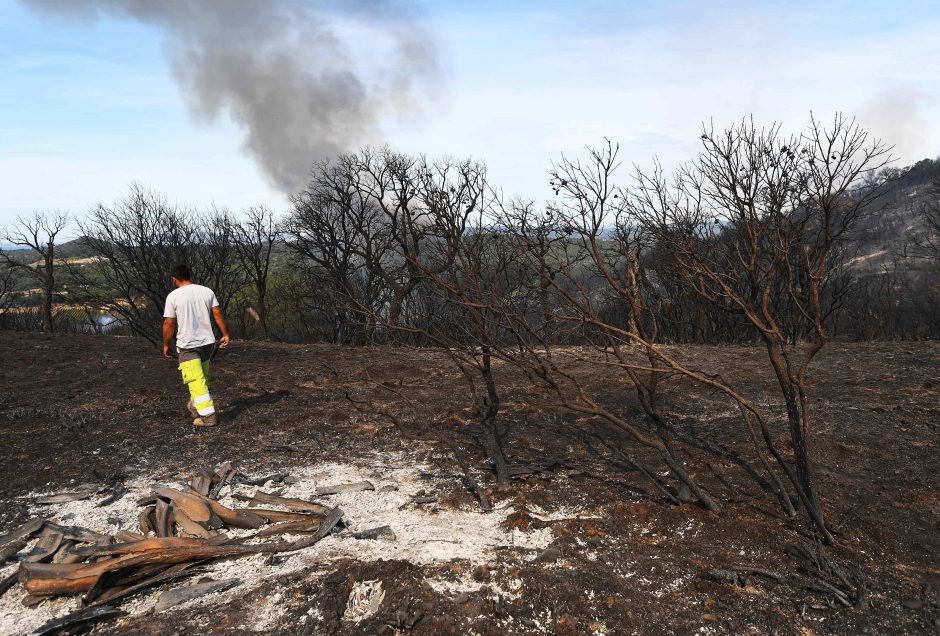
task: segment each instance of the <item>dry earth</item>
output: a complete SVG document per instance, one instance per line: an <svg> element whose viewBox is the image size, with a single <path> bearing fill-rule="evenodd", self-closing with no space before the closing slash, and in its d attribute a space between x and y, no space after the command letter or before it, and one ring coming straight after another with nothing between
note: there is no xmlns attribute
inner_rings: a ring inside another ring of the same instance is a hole
<svg viewBox="0 0 940 636"><path fill-rule="evenodd" d="M260 555L208 565L208 577L241 580L235 588L155 614L154 600L173 583L127 603L128 617L97 625L93 633L478 634L931 634L940 630L940 343L834 344L821 357L813 375L818 467L825 505L839 541L828 556L869 589L867 608L828 607L827 597L794 584L810 566L795 548L812 546L806 525L783 518L772 495L747 472L756 462L727 402L682 382L671 387L666 400L692 450L683 457L724 509L715 515L694 505L670 506L624 458L621 449L655 463L623 437L598 422L518 406L531 392L521 379L503 369L504 416L511 424L506 452L521 473L507 490L494 490L471 420L460 375L439 352L381 348L349 348L237 342L215 360L212 385L224 422L217 430L195 432L185 419L183 390L174 365L139 339L0 332L1 533L37 514L102 531L134 527L136 497L155 483L182 483L193 469L231 460L247 476L289 472L294 478L285 495L310 496L317 484L371 479L380 490L326 498L344 509L349 527L308 550L271 559ZM759 348L702 346L677 349L677 355L739 383L748 395L773 402L773 387ZM46 600L36 608L22 607L19 585L0 598L0 631L22 633L77 606L77 599ZM133 493L111 507L95 508L93 500L41 507L35 497L88 482L105 483L119 472ZM460 467L439 439L448 439L492 497L497 509L484 514L462 480ZM590 369L579 369L603 387L607 403L629 412L637 410L629 387ZM701 574L715 568L762 568L786 577L782 583L758 575L736 585L709 581ZM406 424L405 434L382 417L356 409L346 396L394 411ZM396 539L356 540L349 533L387 523ZM415 505L412 497L423 490L439 500ZM11 561L0 568L1 576L17 566Z"/></svg>

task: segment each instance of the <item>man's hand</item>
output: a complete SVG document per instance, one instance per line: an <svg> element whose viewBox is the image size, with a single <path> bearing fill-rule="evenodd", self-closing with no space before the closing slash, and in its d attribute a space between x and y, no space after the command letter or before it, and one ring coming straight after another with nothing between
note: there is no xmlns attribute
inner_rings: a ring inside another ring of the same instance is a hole
<svg viewBox="0 0 940 636"><path fill-rule="evenodd" d="M212 308L212 315L222 335L220 339L220 348L226 348L230 342L230 338L224 318L220 306L216 306Z"/></svg>
<svg viewBox="0 0 940 636"><path fill-rule="evenodd" d="M164 345L162 350L163 352L162 354L164 359L171 359L170 350L168 345Z"/></svg>

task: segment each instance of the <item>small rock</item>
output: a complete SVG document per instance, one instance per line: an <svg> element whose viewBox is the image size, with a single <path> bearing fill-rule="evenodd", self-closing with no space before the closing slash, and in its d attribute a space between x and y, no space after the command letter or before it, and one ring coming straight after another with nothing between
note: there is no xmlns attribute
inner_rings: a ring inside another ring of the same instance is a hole
<svg viewBox="0 0 940 636"><path fill-rule="evenodd" d="M704 578L711 580L715 582L736 585L740 583L740 579L738 573L734 571L717 568L713 568L706 571L703 575Z"/></svg>
<svg viewBox="0 0 940 636"><path fill-rule="evenodd" d="M561 552L557 547L549 546L537 555L533 562L538 563L550 563L556 561L563 556Z"/></svg>
<svg viewBox="0 0 940 636"><path fill-rule="evenodd" d="M376 540L382 538L393 541L397 540L397 537L392 529L387 525L359 532L352 533L353 538L363 540Z"/></svg>
<svg viewBox="0 0 940 636"><path fill-rule="evenodd" d="M474 579L479 582L485 582L489 581L491 577L490 568L485 565L481 565L474 569L472 575Z"/></svg>

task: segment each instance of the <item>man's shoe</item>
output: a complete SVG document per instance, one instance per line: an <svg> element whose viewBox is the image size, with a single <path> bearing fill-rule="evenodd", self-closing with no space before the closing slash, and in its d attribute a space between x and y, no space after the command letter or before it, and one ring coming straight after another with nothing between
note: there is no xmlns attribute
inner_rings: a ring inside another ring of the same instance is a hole
<svg viewBox="0 0 940 636"><path fill-rule="evenodd" d="M187 403L186 407L190 414L194 419L200 419L201 416L199 415L198 411L194 408L192 398Z"/></svg>
<svg viewBox="0 0 940 636"><path fill-rule="evenodd" d="M193 425L197 427L209 427L216 426L217 424L216 414L212 413L214 414L208 416L196 417L193 421Z"/></svg>

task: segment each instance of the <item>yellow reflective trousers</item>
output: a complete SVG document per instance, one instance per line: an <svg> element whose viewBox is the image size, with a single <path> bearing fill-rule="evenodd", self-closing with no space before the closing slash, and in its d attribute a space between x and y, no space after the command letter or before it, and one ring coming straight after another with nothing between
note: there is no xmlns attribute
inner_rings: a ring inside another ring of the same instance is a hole
<svg viewBox="0 0 940 636"><path fill-rule="evenodd" d="M214 405L208 388L209 362L204 361L197 357L180 363L178 368L181 372L183 380L189 391L193 406L200 416L208 416L215 413Z"/></svg>

